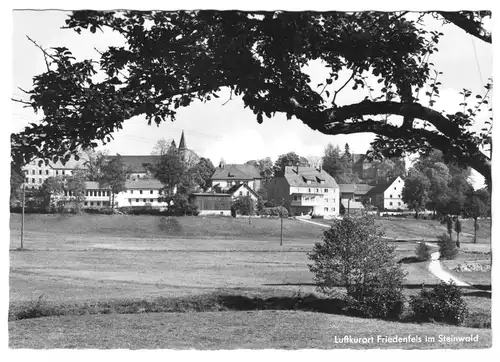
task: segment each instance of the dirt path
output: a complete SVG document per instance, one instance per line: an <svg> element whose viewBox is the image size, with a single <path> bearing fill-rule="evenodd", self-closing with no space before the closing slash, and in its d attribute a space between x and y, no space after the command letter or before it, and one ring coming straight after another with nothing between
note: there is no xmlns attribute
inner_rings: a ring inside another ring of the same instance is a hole
<svg viewBox="0 0 500 362"><path fill-rule="evenodd" d="M429 271L436 277L446 283L450 283L452 281L458 286L470 287L470 285L456 278L452 275L443 269L441 264L439 260L440 253L437 251L431 254L431 261L429 264ZM303 219L298 219L298 220L309 223L324 227L330 227L330 226L323 224ZM426 244L433 247L437 247L436 244L426 242Z"/></svg>

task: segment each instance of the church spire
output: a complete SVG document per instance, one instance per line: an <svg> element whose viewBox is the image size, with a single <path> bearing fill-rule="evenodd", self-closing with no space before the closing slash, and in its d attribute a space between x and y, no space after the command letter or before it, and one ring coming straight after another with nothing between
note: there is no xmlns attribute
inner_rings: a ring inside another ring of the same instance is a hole
<svg viewBox="0 0 500 362"><path fill-rule="evenodd" d="M184 131L182 131L181 137L179 145L179 151L183 151L187 149L184 135Z"/></svg>

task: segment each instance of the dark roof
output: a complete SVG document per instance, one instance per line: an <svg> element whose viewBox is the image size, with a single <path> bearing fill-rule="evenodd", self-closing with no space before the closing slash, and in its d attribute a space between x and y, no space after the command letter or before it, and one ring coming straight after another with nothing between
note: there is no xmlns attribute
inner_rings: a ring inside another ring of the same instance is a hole
<svg viewBox="0 0 500 362"><path fill-rule="evenodd" d="M163 186L160 181L159 181L155 179L139 179L134 181L130 180L126 180L125 187L128 189L159 189L163 188Z"/></svg>
<svg viewBox="0 0 500 362"><path fill-rule="evenodd" d="M284 172L284 176L290 186L301 186L306 187L310 186L319 187L338 187L337 183L333 177L323 170L319 170L314 167L298 167L298 174L296 171L298 166L286 166ZM305 180L310 180L312 181L309 185ZM322 185L318 180L323 180L324 182Z"/></svg>
<svg viewBox="0 0 500 362"><path fill-rule="evenodd" d="M363 194L367 194L373 187L373 186L365 184L339 184L340 192L341 193L348 193Z"/></svg>
<svg viewBox="0 0 500 362"><path fill-rule="evenodd" d="M388 187L390 187L399 176L390 178L388 182L382 183L376 185L368 191L368 194L371 195L382 193L386 191Z"/></svg>
<svg viewBox="0 0 500 362"><path fill-rule="evenodd" d="M181 150L187 149L187 145L186 144L184 135L184 131L182 131L181 138L180 140L178 149Z"/></svg>
<svg viewBox="0 0 500 362"><path fill-rule="evenodd" d="M122 155L121 157L122 161L126 167L130 167L131 171L135 173L143 173L147 171L144 167L144 164L154 164L156 161L158 156L150 155ZM108 156L109 159L113 159L118 156Z"/></svg>
<svg viewBox="0 0 500 362"><path fill-rule="evenodd" d="M214 173L211 178L213 180L248 180L261 179L260 172L255 166L251 165L232 164L228 164L216 168Z"/></svg>
<svg viewBox="0 0 500 362"><path fill-rule="evenodd" d="M341 199L341 202L345 209L349 208L350 209L364 209L364 207L362 203L357 201L352 200L348 201L347 199Z"/></svg>
<svg viewBox="0 0 500 362"><path fill-rule="evenodd" d="M230 198L231 196L230 194L224 193L213 193L208 192L204 193L192 193L191 196L211 196L226 197Z"/></svg>

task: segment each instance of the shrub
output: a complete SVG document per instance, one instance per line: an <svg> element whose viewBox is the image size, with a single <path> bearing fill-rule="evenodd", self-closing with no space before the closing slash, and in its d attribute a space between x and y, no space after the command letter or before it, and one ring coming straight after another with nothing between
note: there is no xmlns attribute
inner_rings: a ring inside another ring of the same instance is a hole
<svg viewBox="0 0 500 362"><path fill-rule="evenodd" d="M261 214L261 215L265 216L278 217L282 216L283 217L287 217L289 216L288 212L286 208L282 206L279 206L275 207L267 207L262 209Z"/></svg>
<svg viewBox="0 0 500 362"><path fill-rule="evenodd" d="M440 259L445 260L450 260L455 259L458 253L458 249L456 244L448 234L444 233L442 235L438 236L438 242L440 257Z"/></svg>
<svg viewBox="0 0 500 362"><path fill-rule="evenodd" d="M431 259L431 250L432 250L431 246L430 246L424 242L420 242L417 246L415 252L416 256L419 261L427 261Z"/></svg>
<svg viewBox="0 0 500 362"><path fill-rule="evenodd" d="M410 297L410 306L413 312L415 319L419 321L435 321L444 322L457 325L463 325L468 315L468 309L465 301L462 296L461 290L452 282L449 284L442 282L430 290L423 287L419 295Z"/></svg>
<svg viewBox="0 0 500 362"><path fill-rule="evenodd" d="M316 243L309 257L314 263L308 266L314 276L318 290L328 295L334 295L338 286L344 286L346 290L346 298L347 310L352 313L369 317L396 318L403 312L404 299L402 291L405 274L402 268L395 260L394 247L382 239L383 233L376 224L373 216L364 216L356 218L345 217L341 220L334 220L330 229L326 230L321 243Z"/></svg>
<svg viewBox="0 0 500 362"><path fill-rule="evenodd" d="M253 199L249 196L240 196L234 200L231 208L231 212L232 216L236 216L236 214L245 215L253 215L255 212L255 203Z"/></svg>

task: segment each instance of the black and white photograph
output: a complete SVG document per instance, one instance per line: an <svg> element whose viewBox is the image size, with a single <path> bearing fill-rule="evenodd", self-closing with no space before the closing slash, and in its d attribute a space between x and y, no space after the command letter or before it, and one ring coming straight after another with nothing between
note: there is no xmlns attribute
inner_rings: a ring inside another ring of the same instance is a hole
<svg viewBox="0 0 500 362"><path fill-rule="evenodd" d="M68 2L64 8L34 8L12 7L10 78L8 101L10 143L3 158L10 161L10 213L4 215L8 244L8 323L8 350L194 350L198 351L275 350L483 350L492 348L492 295L493 21L491 8L405 9L404 3L388 8L343 9L332 2L319 8L255 7L219 7L209 3L183 8L183 2L98 8Z"/></svg>

